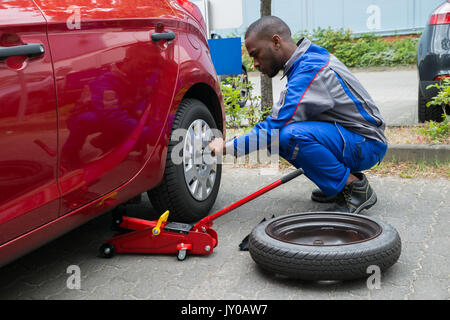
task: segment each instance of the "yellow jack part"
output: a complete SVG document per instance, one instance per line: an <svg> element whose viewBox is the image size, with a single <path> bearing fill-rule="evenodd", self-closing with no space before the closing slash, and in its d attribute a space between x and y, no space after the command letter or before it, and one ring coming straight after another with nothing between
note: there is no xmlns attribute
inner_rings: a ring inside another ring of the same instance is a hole
<svg viewBox="0 0 450 320"><path fill-rule="evenodd" d="M169 214L169 210L166 211L166 212L161 215L157 223L156 228L155 226L152 230L152 234L156 236L160 234L160 229L162 222L166 222L168 218Z"/></svg>
<svg viewBox="0 0 450 320"><path fill-rule="evenodd" d="M106 196L102 199L100 201L97 205L97 207L99 207L103 205L105 201L116 196L117 194L117 192L113 192L112 194Z"/></svg>

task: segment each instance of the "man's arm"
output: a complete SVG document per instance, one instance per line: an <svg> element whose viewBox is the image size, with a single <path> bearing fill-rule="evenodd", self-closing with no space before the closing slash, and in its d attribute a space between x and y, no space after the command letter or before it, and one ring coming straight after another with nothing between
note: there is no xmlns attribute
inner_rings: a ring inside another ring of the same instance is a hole
<svg viewBox="0 0 450 320"><path fill-rule="evenodd" d="M223 139L217 138L212 141L209 146L212 152L225 154L230 152L236 156L241 156L271 145L272 141L279 138L279 132L296 114L295 121L306 121L306 115L312 113L298 108L303 108L302 103L303 98L319 71L319 68L315 68L294 74L288 83L287 90L283 91L278 103L274 107L274 111L272 115L268 117L263 121L259 123L248 133L244 135L225 143Z"/></svg>

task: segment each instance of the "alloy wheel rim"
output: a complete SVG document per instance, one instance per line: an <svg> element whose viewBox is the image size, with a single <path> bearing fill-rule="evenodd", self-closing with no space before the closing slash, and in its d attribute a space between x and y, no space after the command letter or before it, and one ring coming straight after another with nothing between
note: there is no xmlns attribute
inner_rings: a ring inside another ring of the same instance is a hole
<svg viewBox="0 0 450 320"><path fill-rule="evenodd" d="M183 165L185 181L190 194L198 201L203 201L207 199L212 192L216 178L217 170L217 157L208 155L208 160L207 162L203 156L206 148L213 135L210 127L204 120L196 119L189 127L185 136L183 152Z"/></svg>

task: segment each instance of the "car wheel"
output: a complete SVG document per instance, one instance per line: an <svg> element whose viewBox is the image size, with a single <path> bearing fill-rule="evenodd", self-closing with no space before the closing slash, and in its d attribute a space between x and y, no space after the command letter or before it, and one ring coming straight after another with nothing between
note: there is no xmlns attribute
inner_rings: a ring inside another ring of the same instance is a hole
<svg viewBox="0 0 450 320"><path fill-rule="evenodd" d="M240 93L240 97L239 104L242 109L247 103L249 95L248 80L248 74L246 69L243 65L242 68L242 74L238 76L239 82L233 85L234 89L239 88Z"/></svg>
<svg viewBox="0 0 450 320"><path fill-rule="evenodd" d="M181 102L174 119L169 145L163 182L156 188L148 192L149 198L157 213L161 214L167 210L170 210L169 220L187 223L197 221L206 216L216 200L221 178L221 165L217 163L217 157L211 157L207 161L201 156L208 143L214 136L213 129L217 129L217 125L211 113L203 103L195 99L186 99Z"/></svg>
<svg viewBox="0 0 450 320"><path fill-rule="evenodd" d="M426 105L428 101L425 97L421 92L420 88L419 87L418 100L418 119L420 123L424 123L426 121L433 121L440 122L443 120L442 117L442 108L439 106L434 106L432 105L428 107Z"/></svg>
<svg viewBox="0 0 450 320"><path fill-rule="evenodd" d="M399 258L401 251L401 242L398 232L390 225L372 218L364 217L360 215L324 212L288 214L262 223L253 230L249 239L249 251L253 260L265 270L292 278L307 280L345 280L369 277L368 270L369 266L377 266L380 271L384 271L393 265Z"/></svg>

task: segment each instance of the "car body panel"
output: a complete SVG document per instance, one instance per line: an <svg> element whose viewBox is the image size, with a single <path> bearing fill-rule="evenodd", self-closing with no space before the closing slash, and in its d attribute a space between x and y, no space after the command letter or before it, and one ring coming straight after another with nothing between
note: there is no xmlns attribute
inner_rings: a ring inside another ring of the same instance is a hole
<svg viewBox="0 0 450 320"><path fill-rule="evenodd" d="M447 25L428 25L425 29L419 41L418 48L418 68L419 72L420 88L424 96L431 98L437 93L432 90L426 90L426 86L439 82L434 80L437 76L441 75L450 74L450 40L449 36L450 32L450 25L446 24Z"/></svg>
<svg viewBox="0 0 450 320"><path fill-rule="evenodd" d="M48 37L52 52L56 81L58 104L60 171L59 181L62 197L61 215L66 213L94 200L122 185L134 176L143 166L155 149L171 104L178 71L177 40L153 42L150 37L153 32L172 32L179 33L173 12L165 1L129 1L103 4L101 11L97 7L83 6L83 1L61 0L58 7L49 6L47 1L35 0L48 20Z"/></svg>
<svg viewBox="0 0 450 320"><path fill-rule="evenodd" d="M435 81L435 78L440 75L450 75L450 24L440 24L432 25L428 24L425 28L419 40L417 55L417 62L419 77L419 89L424 97L428 100L435 96L437 92L434 88L426 90L429 85L437 83L440 81Z"/></svg>
<svg viewBox="0 0 450 320"><path fill-rule="evenodd" d="M43 141L37 142L43 157L51 157L55 173L43 207L53 205L42 217L48 214L48 219L0 245L0 266L9 262L111 209L158 185L163 179L167 154L167 149L173 121L180 101L187 97L203 101L210 109L223 132L225 125L224 105L202 25L175 0L136 0L116 2L97 0L97 7L93 9L91 0L71 0L45 1L7 0L0 3L0 27L13 20L8 17L9 9L14 6L19 10L33 12L33 19L15 17L16 29L23 24L39 24L46 20L50 45L43 60L53 58L54 76L53 99L46 100L53 103L52 131L55 142ZM103 122L112 114L104 112L102 117L87 116L94 110L92 103L102 101L107 110L121 111L119 105L121 85L110 86L113 81L104 80L122 66L134 63L127 59L127 50L133 51L128 57L138 56L140 60L151 59L154 66L138 63L130 81L136 85L125 92L148 91L148 101L139 105L138 94L131 95L131 109L142 104L141 112L134 112L132 124L119 139L111 128L100 130L101 124L97 127L73 119L84 112L84 119ZM177 35L174 41L153 43L150 39L150 34L156 32L172 31ZM146 88L145 81L138 81L146 71L152 88ZM92 96L91 87L102 86L101 94ZM69 139L71 131L78 129L79 133L74 142ZM145 127L151 127L150 132L142 139ZM151 70L155 71L160 70L151 79ZM24 123L22 127L27 128L30 123ZM20 215L22 207L15 212Z"/></svg>
<svg viewBox="0 0 450 320"><path fill-rule="evenodd" d="M174 99L174 106L178 106L179 103L188 91L196 85L202 84L213 91L216 96L219 110L222 110L216 119L218 126L222 131L223 136L225 137L225 120L224 105L220 87L220 82L217 77L211 57L206 35L204 28L195 17L184 11L182 7L173 0L171 2L175 14L177 14L183 25L184 32L180 36L180 64L179 79ZM197 95L195 98L201 100L207 95ZM174 114L176 110L173 108L170 112Z"/></svg>
<svg viewBox="0 0 450 320"><path fill-rule="evenodd" d="M59 204L59 195L56 172L57 164L57 124L55 91L50 52L46 35L46 21L32 1L20 1L27 4L25 9L9 1L2 1L0 5L0 46L7 47L22 45L26 43L38 43L44 45L45 51L43 56L34 58L20 57L12 57L0 62L0 142L0 244L53 220L58 216Z"/></svg>

